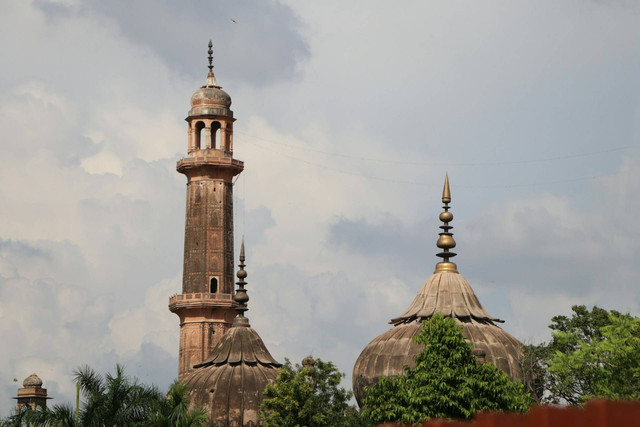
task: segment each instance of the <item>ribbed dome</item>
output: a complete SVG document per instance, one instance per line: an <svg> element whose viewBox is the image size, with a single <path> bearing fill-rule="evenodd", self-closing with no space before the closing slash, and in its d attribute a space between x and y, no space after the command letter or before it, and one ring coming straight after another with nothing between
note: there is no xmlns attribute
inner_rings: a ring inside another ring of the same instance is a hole
<svg viewBox="0 0 640 427"><path fill-rule="evenodd" d="M430 276L404 314L391 320L392 324L408 323L417 319L423 320L431 316L436 312L456 318L471 318L476 321L503 322L499 319L490 315L483 307L466 279L460 274L456 273L440 272Z"/></svg>
<svg viewBox="0 0 640 427"><path fill-rule="evenodd" d="M515 338L492 322L501 321L488 314L482 306L470 285L463 276L457 273L445 272L431 275L410 306L403 315L391 320L396 326L371 341L362 352L355 363L353 374L353 390L359 405L364 397L364 388L373 384L382 376L400 375L404 373L403 365L415 366L414 358L425 347L414 342L413 338L422 328L421 322L430 317L436 312L455 319L463 328L463 335L473 346L474 354L481 355L504 371L513 379L520 378L519 358L521 353L522 344Z"/></svg>
<svg viewBox="0 0 640 427"><path fill-rule="evenodd" d="M41 387L43 383L41 379L34 373L29 376L23 381L23 387Z"/></svg>
<svg viewBox="0 0 640 427"><path fill-rule="evenodd" d="M262 394L267 384L275 382L281 365L270 354L257 332L250 327L247 322L242 324L237 317L235 323L225 334L213 351L211 356L207 361L195 366L195 371L183 381L189 389L192 402L206 407L210 412L210 421L220 426L256 426L258 410L262 400Z"/></svg>
<svg viewBox="0 0 640 427"><path fill-rule="evenodd" d="M354 394L359 405L362 405L365 387L373 385L381 376L403 375L405 365L415 367L414 357L423 350L425 346L414 343L413 337L418 334L422 326L421 322L437 313L452 318L463 327L463 335L472 344L474 354L482 361L489 361L505 372L513 379L519 379L521 375L519 360L522 350L522 344L515 338L494 324L503 321L490 315L483 307L466 279L458 273L456 264L448 260L457 254L449 251L456 245L449 223L453 218L448 205L451 200L447 176L443 193L444 212L440 214L440 220L444 222L437 245L443 252L436 254L444 260L436 265L436 271L427 280L409 307L402 315L391 320L394 327L371 341L364 349L356 361L352 377Z"/></svg>

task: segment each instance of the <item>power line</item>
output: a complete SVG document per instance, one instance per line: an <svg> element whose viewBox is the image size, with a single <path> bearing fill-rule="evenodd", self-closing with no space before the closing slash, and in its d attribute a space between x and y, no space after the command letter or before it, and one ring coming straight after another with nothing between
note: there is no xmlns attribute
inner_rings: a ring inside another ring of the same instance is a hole
<svg viewBox="0 0 640 427"><path fill-rule="evenodd" d="M428 183L412 181L407 181L366 175L354 172L331 167L313 162L285 153L265 147L250 141L244 141L259 148L291 159L302 163L314 166L318 168L356 177L367 179L406 185L425 186L430 187L435 186ZM550 181L531 183L516 184L494 185L474 185L470 186L466 185L459 185L460 187L467 188L517 188L542 186L597 179L605 177L618 175L616 172L609 174L590 175L579 177Z"/></svg>
<svg viewBox="0 0 640 427"><path fill-rule="evenodd" d="M584 153L545 157L543 158L502 161L480 162L463 162L459 163L447 162L433 162L376 158L372 158L322 150L297 145L289 144L260 137L240 131L234 131L252 138L274 144L305 151L315 152L331 156L347 158L365 161L396 164L404 164L428 166L499 166L538 163L551 161L566 160L586 157L626 150L632 147L631 145L617 147Z"/></svg>

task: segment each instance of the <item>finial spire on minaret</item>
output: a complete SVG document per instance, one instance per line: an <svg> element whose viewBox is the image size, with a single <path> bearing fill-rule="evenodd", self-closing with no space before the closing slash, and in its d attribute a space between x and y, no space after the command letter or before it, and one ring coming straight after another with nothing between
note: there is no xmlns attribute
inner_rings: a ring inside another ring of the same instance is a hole
<svg viewBox="0 0 640 427"><path fill-rule="evenodd" d="M209 75L213 75L213 63L212 65L213 57L212 42L210 39L208 46L208 57L209 67L208 65L209 71Z"/></svg>
<svg viewBox="0 0 640 427"><path fill-rule="evenodd" d="M245 259L244 236L242 238L240 254L239 259L241 263L237 266L241 268L237 271L238 282L235 283L239 286L233 298L236 303L238 303L238 307L235 308L238 313L238 317L234 321L234 325L249 325L248 320L243 314L248 310L247 305L249 298L244 287L247 283L244 279L247 277L247 273L244 269L246 265L244 263Z"/></svg>
<svg viewBox="0 0 640 427"><path fill-rule="evenodd" d="M208 64L209 72L207 77L206 86L217 86L217 84L213 71L213 51L212 49L213 45L211 39L208 44Z"/></svg>
<svg viewBox="0 0 640 427"><path fill-rule="evenodd" d="M457 273L457 267L455 263L449 261L449 258L456 256L456 253L450 252L449 250L456 247L456 243L453 237L453 233L448 232L454 227L449 225L453 218L453 214L449 211L450 207L448 206L451 201L448 174L446 174L442 197L443 207L444 211L439 216L439 218L444 224L439 227L444 231L438 234L440 235L436 246L444 250L436 255L444 260L436 265L435 273L444 272L450 272Z"/></svg>

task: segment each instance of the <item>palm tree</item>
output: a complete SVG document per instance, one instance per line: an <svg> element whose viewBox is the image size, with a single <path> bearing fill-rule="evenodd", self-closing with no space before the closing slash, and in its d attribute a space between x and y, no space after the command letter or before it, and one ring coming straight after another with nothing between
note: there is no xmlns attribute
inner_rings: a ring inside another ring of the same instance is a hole
<svg viewBox="0 0 640 427"><path fill-rule="evenodd" d="M167 395L163 396L155 386L147 386L126 375L122 365L116 365L115 375L107 374L101 375L86 365L73 372L82 396L79 420L70 405L56 405L51 408L39 408L32 410L27 407L20 412L0 421L0 427L118 427L122 426L141 427L203 427L208 425L208 417L204 408L191 407L186 386L176 381L172 385Z"/></svg>
<svg viewBox="0 0 640 427"><path fill-rule="evenodd" d="M142 426L159 408L159 404L162 400L162 395L155 386L147 386L125 375L123 366L117 364L115 375L107 374L102 376L86 365L74 372L76 382L79 383L83 399L83 407L80 414L80 425L87 427L136 426Z"/></svg>
<svg viewBox="0 0 640 427"><path fill-rule="evenodd" d="M159 411L153 414L146 425L149 427L199 427L206 426L208 422L208 417L205 409L200 407L194 407L189 410L190 404L186 385L175 381L171 386L167 395L162 403Z"/></svg>
<svg viewBox="0 0 640 427"><path fill-rule="evenodd" d="M44 408L38 408L32 411L29 411L25 414L23 426L61 427L77 427L78 425L76 421L75 412L71 406L63 404L64 405L54 405L52 409Z"/></svg>

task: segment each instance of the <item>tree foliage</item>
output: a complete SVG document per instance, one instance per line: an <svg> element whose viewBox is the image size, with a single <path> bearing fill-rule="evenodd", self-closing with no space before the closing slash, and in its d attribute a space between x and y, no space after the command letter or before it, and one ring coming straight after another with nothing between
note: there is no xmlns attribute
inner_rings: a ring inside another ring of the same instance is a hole
<svg viewBox="0 0 640 427"><path fill-rule="evenodd" d="M208 416L206 410L201 407L190 407L190 403L188 395L188 390L186 385L175 381L171 386L166 397L159 402L159 408L152 413L145 426L150 427L199 427L208 425Z"/></svg>
<svg viewBox="0 0 640 427"><path fill-rule="evenodd" d="M260 421L265 427L301 426L312 427L369 425L360 419L356 410L347 403L353 394L339 386L344 374L340 373L332 362L325 362L319 359L314 360L309 357L304 360L303 365L296 364L294 367L287 358L281 368L275 384L268 385L265 389L259 413Z"/></svg>
<svg viewBox="0 0 640 427"><path fill-rule="evenodd" d="M543 401L551 403L567 403L571 405L580 405L592 398L601 397L615 399L640 399L640 319L614 310L608 311L594 306L590 312L584 305L572 306L572 316L554 316L550 327L553 332L551 341L537 346L528 346L532 356L527 364L538 374L534 379Z"/></svg>
<svg viewBox="0 0 640 427"><path fill-rule="evenodd" d="M415 357L416 366L412 368L405 366L405 372L402 376L383 377L374 385L365 389L364 408L369 418L375 423L394 422L409 424L418 424L429 418L445 418L468 419L478 412L490 410L523 412L527 410L531 402L521 383L511 381L505 373L490 363L479 363L473 354L471 345L465 341L461 328L450 318L446 318L439 314L435 315L423 322L423 329L413 338L417 343L426 345L424 350Z"/></svg>
<svg viewBox="0 0 640 427"><path fill-rule="evenodd" d="M170 427L199 427L208 425L208 419L205 410L197 408L189 408L189 401L185 386L176 382L171 387L166 397L154 386L147 386L128 376L122 366L116 365L115 374L101 375L86 365L74 372L75 380L79 384L82 400L78 419L75 410L68 404L55 405L51 408L24 409L0 422L1 427L43 426L48 427L92 427L121 426Z"/></svg>

